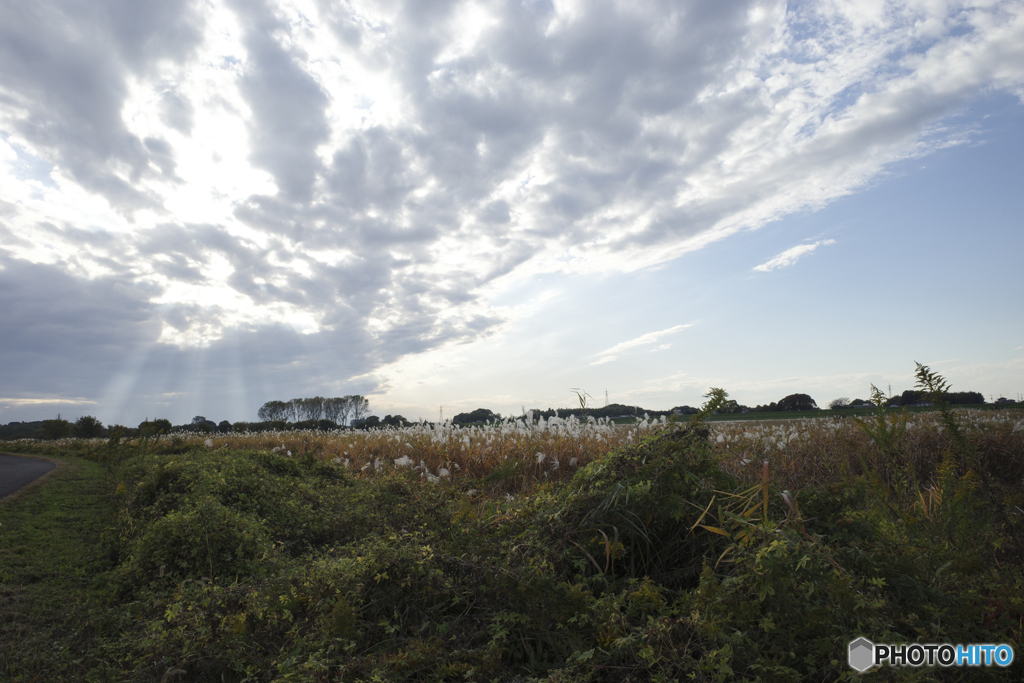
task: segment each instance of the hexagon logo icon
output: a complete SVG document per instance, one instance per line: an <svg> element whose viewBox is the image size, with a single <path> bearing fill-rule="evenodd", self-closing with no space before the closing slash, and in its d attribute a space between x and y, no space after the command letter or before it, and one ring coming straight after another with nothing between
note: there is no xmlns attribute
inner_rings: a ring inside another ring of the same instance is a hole
<svg viewBox="0 0 1024 683"><path fill-rule="evenodd" d="M850 642L848 648L848 662L850 667L862 673L872 667L874 658L874 644L865 638L862 637Z"/></svg>

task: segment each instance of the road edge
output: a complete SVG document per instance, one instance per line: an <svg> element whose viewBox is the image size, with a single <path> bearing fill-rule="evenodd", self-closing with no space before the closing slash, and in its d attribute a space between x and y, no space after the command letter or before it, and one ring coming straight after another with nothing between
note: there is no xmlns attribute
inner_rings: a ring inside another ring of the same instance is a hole
<svg viewBox="0 0 1024 683"><path fill-rule="evenodd" d="M46 461L55 464L55 468L41 475L16 491L4 497L0 497L0 507L18 499L24 494L33 490L37 487L42 485L52 478L62 475L69 468L75 466L64 459L33 454L13 453L0 451L0 455L33 459Z"/></svg>

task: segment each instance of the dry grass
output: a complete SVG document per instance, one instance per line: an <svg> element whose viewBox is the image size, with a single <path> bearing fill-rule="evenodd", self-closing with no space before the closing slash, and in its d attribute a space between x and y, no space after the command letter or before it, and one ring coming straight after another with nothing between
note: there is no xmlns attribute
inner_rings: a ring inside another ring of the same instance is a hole
<svg viewBox="0 0 1024 683"><path fill-rule="evenodd" d="M727 470L746 481L754 481L759 477L761 462L768 460L777 486L797 490L809 484L834 484L851 475L864 474L865 463L890 485L894 477L911 472L918 483L932 482L945 453L957 451L937 412L916 414L908 417L905 430L897 445L895 462L870 438L855 420L848 418L827 418L756 423L744 422L714 424L715 446ZM1004 482L1016 481L1024 486L1024 414L1017 411L1008 412L957 410L956 415L971 444L987 471L998 473Z"/></svg>
<svg viewBox="0 0 1024 683"><path fill-rule="evenodd" d="M382 471L403 467L418 469L424 481L482 479L500 470L509 473L501 491L525 493L541 482L568 479L580 467L619 447L634 443L667 427L664 420L640 420L630 425L616 425L604 420L550 419L531 424L513 420L484 426L429 425L346 432L293 431L234 434L183 434L159 436L153 446L203 446L215 449L250 449L271 450L294 457L311 456L343 464L356 477L371 477ZM744 481L759 481L764 460L768 460L775 486L797 490L809 484L835 483L850 475L862 474L865 463L888 481L898 474L911 471L919 483L932 480L945 452L954 447L936 413L920 413L907 417L907 427L897 447L898 462L892 462L852 418L822 418L794 420L718 422L709 424L715 449L726 469ZM1018 411L956 410L957 417L978 454L1007 481L1024 475L1024 414ZM90 445L98 448L104 441L95 439Z"/></svg>
<svg viewBox="0 0 1024 683"><path fill-rule="evenodd" d="M551 418L529 425L521 421L507 421L485 426L432 425L428 424L363 431L333 432L295 431L242 434L187 436L185 442L214 448L271 450L296 457L311 455L345 465L355 476L370 477L386 469L406 467L419 470L424 480L433 481L444 478L475 480L485 478L501 468L510 472L508 483L523 493L538 482L567 479L581 466L619 447L633 443L665 427L665 421L639 420L632 425L617 425L604 421Z"/></svg>

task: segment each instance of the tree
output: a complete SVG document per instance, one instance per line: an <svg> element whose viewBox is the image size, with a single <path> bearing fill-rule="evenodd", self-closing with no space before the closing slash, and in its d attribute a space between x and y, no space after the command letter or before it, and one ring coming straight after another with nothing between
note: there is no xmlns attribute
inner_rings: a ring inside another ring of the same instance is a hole
<svg viewBox="0 0 1024 683"><path fill-rule="evenodd" d="M828 405L828 408L833 410L838 409L844 408L850 405L849 398L845 397L841 397L832 400Z"/></svg>
<svg viewBox="0 0 1024 683"><path fill-rule="evenodd" d="M95 438L103 436L105 431L103 424L95 417L86 415L79 418L74 425L74 431L75 435L84 438Z"/></svg>
<svg viewBox="0 0 1024 683"><path fill-rule="evenodd" d="M310 416L313 409L313 399L305 398L296 398L291 401L293 408L293 419L296 421L305 421L311 419Z"/></svg>
<svg viewBox="0 0 1024 683"><path fill-rule="evenodd" d="M983 404L985 403L983 395L978 392L950 392L946 394L946 401L952 405L962 405Z"/></svg>
<svg viewBox="0 0 1024 683"><path fill-rule="evenodd" d="M318 396L308 399L304 399L305 419L318 421L324 418L325 400L323 397Z"/></svg>
<svg viewBox="0 0 1024 683"><path fill-rule="evenodd" d="M729 399L722 403L721 407L715 412L721 414L737 414L749 411L750 409L746 406L738 403L734 399Z"/></svg>
<svg viewBox="0 0 1024 683"><path fill-rule="evenodd" d="M407 419L400 415L386 415L381 422L381 424L386 426L403 427L408 425L409 423Z"/></svg>
<svg viewBox="0 0 1024 683"><path fill-rule="evenodd" d="M380 427L382 423L379 417L375 415L370 415L366 417L353 418L352 423L352 427L359 429L367 429Z"/></svg>
<svg viewBox="0 0 1024 683"><path fill-rule="evenodd" d="M329 420L335 423L343 426L347 425L350 408L349 401L350 397L335 397L324 400L324 417Z"/></svg>
<svg viewBox="0 0 1024 683"><path fill-rule="evenodd" d="M350 399L349 403L350 411L353 420L358 420L366 416L369 411L369 403L367 399L360 395L354 395L345 398Z"/></svg>
<svg viewBox="0 0 1024 683"><path fill-rule="evenodd" d="M924 392L911 390L906 390L899 396L899 406L906 406L923 401L925 397Z"/></svg>
<svg viewBox="0 0 1024 683"><path fill-rule="evenodd" d="M779 401L777 405L777 410L790 411L800 411L817 410L818 407L813 399L809 395L803 394L792 394Z"/></svg>
<svg viewBox="0 0 1024 683"><path fill-rule="evenodd" d="M183 428L189 431L199 431L205 433L209 433L217 428L217 424L201 415L199 415L194 417L190 425Z"/></svg>
<svg viewBox="0 0 1024 683"><path fill-rule="evenodd" d="M170 421L166 419L156 419L152 421L147 419L141 423L138 428L141 436L152 436L169 433L172 429L172 425Z"/></svg>
<svg viewBox="0 0 1024 683"><path fill-rule="evenodd" d="M41 432L44 439L58 439L65 438L71 435L72 427L69 421L62 419L58 416L56 419L48 420L43 420L41 428Z"/></svg>
<svg viewBox="0 0 1024 683"><path fill-rule="evenodd" d="M281 421L286 420L290 409L289 404L285 402L276 400L267 402L259 409L258 414L259 419L264 422L275 421Z"/></svg>
<svg viewBox="0 0 1024 683"><path fill-rule="evenodd" d="M682 406L678 406L673 408L671 412L678 415L690 415L699 413L699 409L686 405Z"/></svg>
<svg viewBox="0 0 1024 683"><path fill-rule="evenodd" d="M222 420L217 426L218 431L222 433L227 433L231 432L232 428L232 424L226 420Z"/></svg>
<svg viewBox="0 0 1024 683"><path fill-rule="evenodd" d="M456 424L467 424L477 422L488 422L500 419L500 415L497 414L488 409L481 408L470 412L457 414L451 421Z"/></svg>

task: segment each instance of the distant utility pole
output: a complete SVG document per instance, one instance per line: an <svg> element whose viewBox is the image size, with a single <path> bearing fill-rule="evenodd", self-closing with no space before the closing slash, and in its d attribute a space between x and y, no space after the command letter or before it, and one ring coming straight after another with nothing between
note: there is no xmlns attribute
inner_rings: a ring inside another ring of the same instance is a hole
<svg viewBox="0 0 1024 683"><path fill-rule="evenodd" d="M443 421L443 405L439 405L439 424L444 422Z"/></svg>
<svg viewBox="0 0 1024 683"><path fill-rule="evenodd" d="M605 402L604 404L606 408L608 405L608 391L606 388L605 395Z"/></svg>

